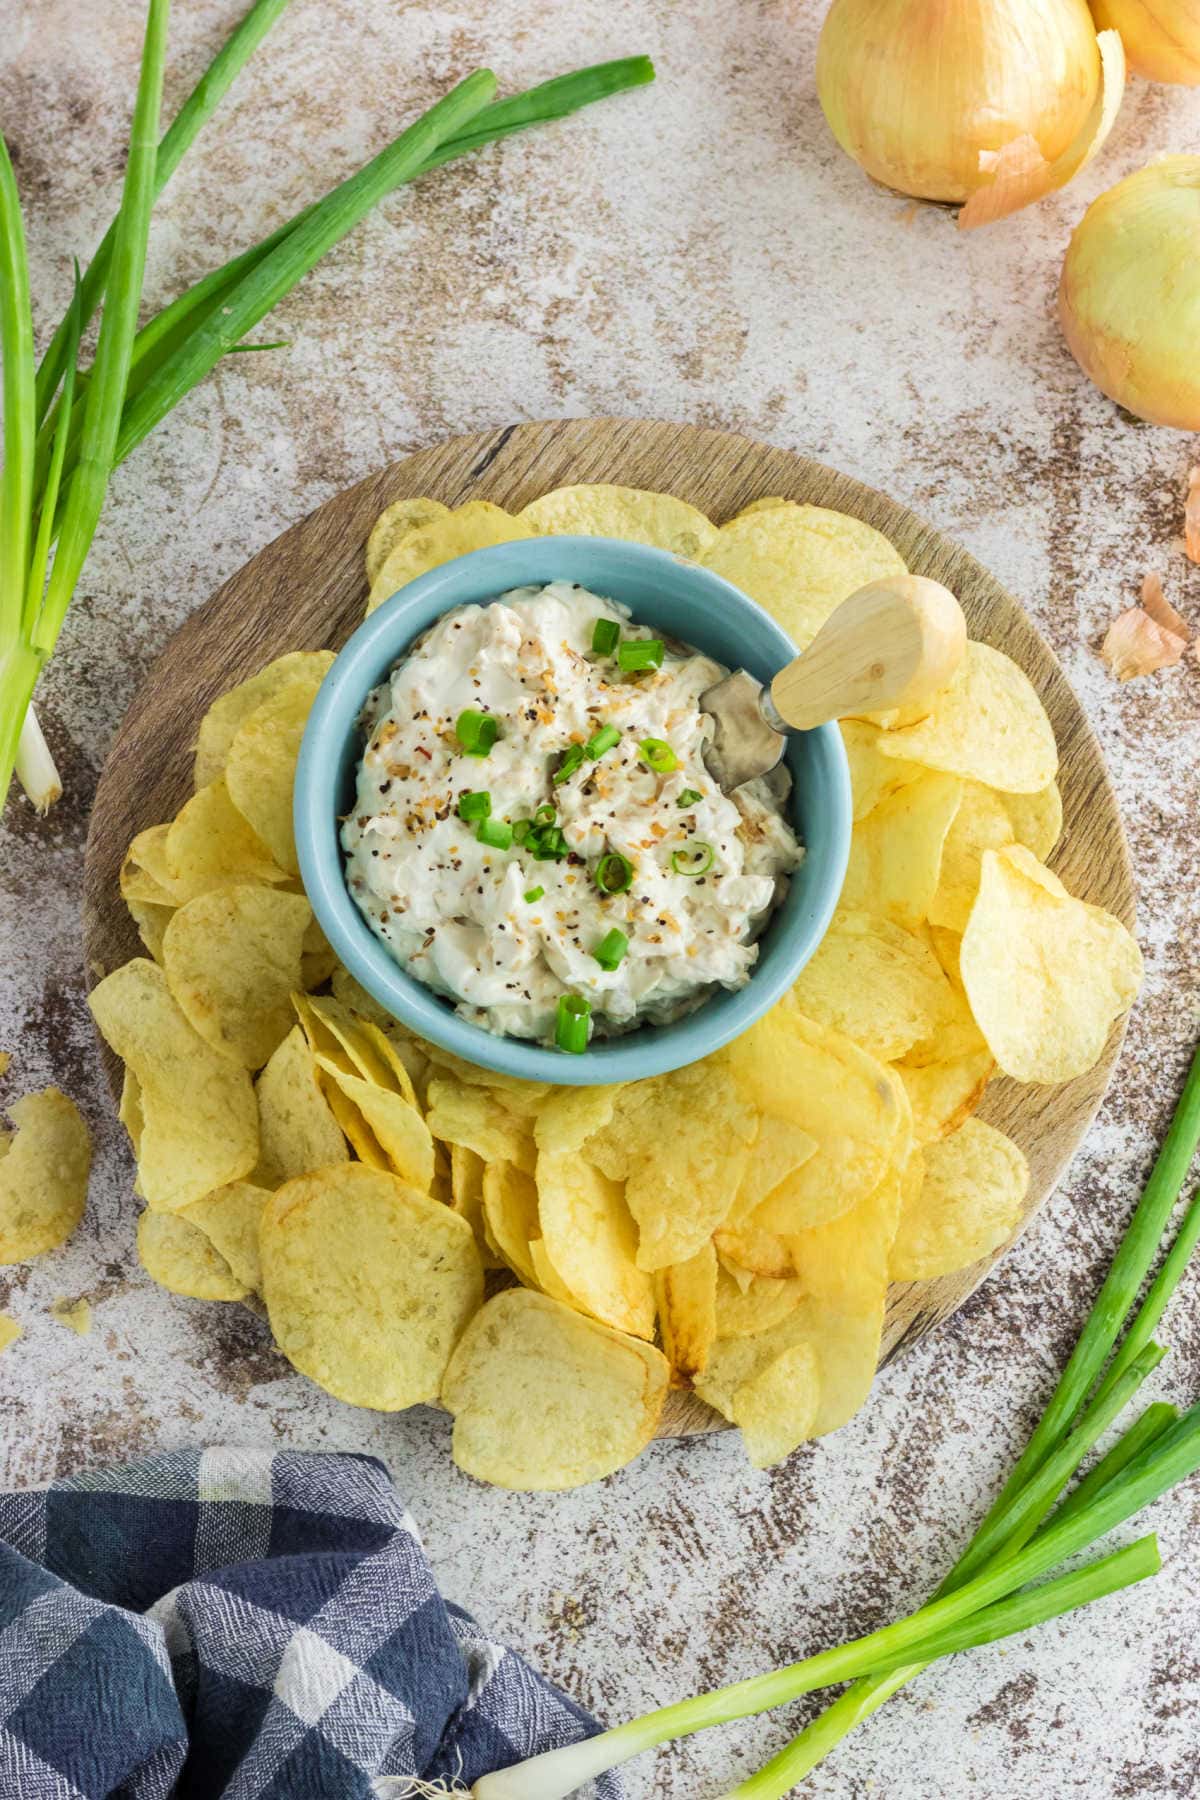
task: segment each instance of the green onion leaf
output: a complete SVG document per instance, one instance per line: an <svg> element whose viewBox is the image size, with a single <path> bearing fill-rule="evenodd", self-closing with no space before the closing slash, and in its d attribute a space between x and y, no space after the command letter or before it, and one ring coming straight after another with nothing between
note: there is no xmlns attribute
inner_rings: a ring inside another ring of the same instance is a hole
<svg viewBox="0 0 1200 1800"><path fill-rule="evenodd" d="M637 672L661 667L664 656L663 640L653 639L623 641L618 650L618 665L624 672Z"/></svg>
<svg viewBox="0 0 1200 1800"><path fill-rule="evenodd" d="M555 785L559 785L571 777L581 767L585 757L584 745L572 744L563 753L558 768L553 772L552 780Z"/></svg>
<svg viewBox="0 0 1200 1800"><path fill-rule="evenodd" d="M701 802L702 796L699 791L691 788L684 788L677 797L676 804L678 808L689 808Z"/></svg>
<svg viewBox="0 0 1200 1800"><path fill-rule="evenodd" d="M676 874L688 878L696 878L706 874L713 866L715 854L712 844L699 840L694 840L687 849L674 851L671 856L671 867Z"/></svg>
<svg viewBox="0 0 1200 1800"><path fill-rule="evenodd" d="M575 995L564 995L559 998L557 1008L555 1041L558 1048L570 1054L580 1054L587 1050L591 1005L585 998Z"/></svg>
<svg viewBox="0 0 1200 1800"><path fill-rule="evenodd" d="M597 946L593 953L594 958L604 971L613 972L618 968L628 950L629 942L626 934L614 927L604 937Z"/></svg>
<svg viewBox="0 0 1200 1800"><path fill-rule="evenodd" d="M545 893L544 887L539 885L527 890L524 895L524 900L531 904L543 898Z"/></svg>
<svg viewBox="0 0 1200 1800"><path fill-rule="evenodd" d="M607 723L589 739L585 747L585 755L592 760L597 760L619 743L621 734L617 727Z"/></svg>
<svg viewBox="0 0 1200 1800"><path fill-rule="evenodd" d="M555 824L557 819L556 809L552 803L542 803L535 810L533 817L533 824L538 827Z"/></svg>
<svg viewBox="0 0 1200 1800"><path fill-rule="evenodd" d="M197 83L158 144L153 173L153 198L158 199L186 152L219 105L241 71L290 0L257 0L237 25ZM72 324L69 310L57 329L37 372L37 418L42 420L72 358L71 345ZM86 327L102 298L112 263L119 217L111 222L82 279L79 306L80 330Z"/></svg>
<svg viewBox="0 0 1200 1800"><path fill-rule="evenodd" d="M592 638L592 650L595 654L610 656L617 647L620 640L620 626L616 621L606 618L600 618L595 621Z"/></svg>
<svg viewBox="0 0 1200 1800"><path fill-rule="evenodd" d="M486 758L498 737L498 724L493 716L474 709L466 709L459 714L455 726L455 734L464 754Z"/></svg>
<svg viewBox="0 0 1200 1800"><path fill-rule="evenodd" d="M639 759L655 773L666 774L674 771L680 766L679 759L670 745L664 740L656 738L647 738L639 742Z"/></svg>
<svg viewBox="0 0 1200 1800"><path fill-rule="evenodd" d="M634 869L631 861L619 852L608 852L600 860L594 872L594 880L601 892L611 895L627 891L632 884Z"/></svg>
<svg viewBox="0 0 1200 1800"><path fill-rule="evenodd" d="M483 818L477 826L475 835L479 842L492 848L503 850L510 848L513 842L513 827L504 821Z"/></svg>
<svg viewBox="0 0 1200 1800"><path fill-rule="evenodd" d="M513 842L519 846L524 845L530 837L533 828L531 819L523 818L513 822Z"/></svg>
<svg viewBox="0 0 1200 1800"><path fill-rule="evenodd" d="M491 797L488 791L465 791L460 797L457 808L458 816L465 821L488 819L491 812Z"/></svg>

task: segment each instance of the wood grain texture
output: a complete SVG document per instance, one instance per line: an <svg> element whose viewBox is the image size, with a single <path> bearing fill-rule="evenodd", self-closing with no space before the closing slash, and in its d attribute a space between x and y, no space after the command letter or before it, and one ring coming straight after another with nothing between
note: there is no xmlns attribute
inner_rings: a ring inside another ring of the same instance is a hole
<svg viewBox="0 0 1200 1800"><path fill-rule="evenodd" d="M127 845L136 831L173 815L191 790L191 752L199 720L213 698L286 650L342 645L362 617L366 593L362 550L380 510L398 498L429 495L451 505L484 498L514 510L559 484L602 481L670 491L722 522L752 500L770 495L836 508L865 520L889 536L913 572L942 582L960 598L971 634L1009 653L1031 677L1049 713L1059 744L1065 830L1050 862L1072 891L1133 925L1133 884L1119 812L1096 739L1052 652L1021 608L977 561L888 497L806 458L730 433L651 420L581 419L518 425L448 441L418 452L332 499L270 544L232 577L171 639L134 698L105 764L90 823L85 866L84 939L89 983L142 950L118 891L118 870ZM1101 1103L1124 1034L1121 1020L1095 1069L1067 1085L1037 1088L999 1079L990 1086L979 1115L1014 1137L1029 1159L1032 1182L1018 1237L1049 1196ZM935 1282L895 1285L889 1295L883 1360L930 1331L961 1306L1009 1245L988 1260ZM661 1435L701 1433L724 1425L693 1396L672 1395ZM117 1062L104 1050L113 1095L120 1091Z"/></svg>

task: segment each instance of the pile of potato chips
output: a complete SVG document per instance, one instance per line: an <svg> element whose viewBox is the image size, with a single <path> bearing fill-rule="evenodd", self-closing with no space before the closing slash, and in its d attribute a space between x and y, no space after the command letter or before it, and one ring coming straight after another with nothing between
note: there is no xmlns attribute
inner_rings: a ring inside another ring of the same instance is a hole
<svg viewBox="0 0 1200 1800"><path fill-rule="evenodd" d="M690 1388L741 1429L750 1459L763 1468L846 1422L866 1400L877 1363L889 1280L929 1280L989 1257L1019 1226L1029 1175L1019 1147L973 1115L994 1072L1037 1084L1068 1080L1092 1066L1141 979L1138 947L1116 918L1071 897L1043 863L1062 829L1054 735L1031 683L1004 654L973 642L957 676L926 708L843 724L855 800L853 844L841 910L789 997L731 1047L675 1073L616 1088L548 1088L487 1073L409 1035L333 961L298 884L289 801L304 721L330 656L287 655L215 702L198 731L194 794L174 820L138 834L121 873L121 887L149 954L102 979L91 998L97 1024L126 1067L121 1110L138 1158L139 1254L155 1280L183 1295L263 1305L278 1345L295 1367L347 1402L387 1410L438 1400L454 1415L454 1459L473 1476L514 1489L561 1489L602 1477L633 1458L655 1433L670 1386ZM513 517L492 504L401 500L380 517L367 548L371 607L429 568L488 543L570 531L648 541L716 569L774 614L802 648L849 592L904 565L883 536L847 515L768 498L720 528L674 497L598 485L554 491Z"/></svg>

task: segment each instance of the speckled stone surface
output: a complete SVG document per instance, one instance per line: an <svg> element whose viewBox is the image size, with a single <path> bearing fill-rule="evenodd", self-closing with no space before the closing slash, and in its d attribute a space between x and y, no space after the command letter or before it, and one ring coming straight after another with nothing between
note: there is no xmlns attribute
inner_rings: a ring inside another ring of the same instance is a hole
<svg viewBox="0 0 1200 1800"><path fill-rule="evenodd" d="M471 66L489 61L508 90L589 60L646 49L658 59L659 85L452 169L390 199L274 316L286 351L229 360L122 469L41 702L68 796L45 823L14 802L0 834L0 1045L15 1054L2 1098L54 1080L77 1098L95 1134L96 1163L87 1218L68 1248L28 1268L0 1271L0 1301L27 1333L0 1363L1 1479L30 1484L98 1460L196 1440L371 1450L387 1458L423 1527L439 1579L586 1703L614 1720L884 1622L926 1596L978 1514L1060 1365L1115 1242L1179 1083L1200 1014L1200 662L1118 689L1094 655L1105 626L1155 567L1179 608L1200 620L1200 578L1179 547L1185 472L1197 445L1124 418L1086 385L1062 348L1051 305L1062 249L1087 199L1155 153L1200 148L1200 94L1133 85L1108 151L1074 188L998 229L963 239L946 212L912 209L870 187L827 137L812 88L817 1L733 0L296 0L160 203L147 282L155 304L322 191ZM83 1001L78 905L88 804L108 744L137 681L171 630L259 546L345 484L440 435L542 416L611 412L729 425L821 458L886 489L965 543L1026 603L1061 657L1103 742L1119 789L1136 866L1148 976L1115 1084L1084 1151L1031 1233L952 1323L885 1372L858 1422L766 1476L748 1471L734 1435L658 1444L618 1478L566 1497L517 1497L475 1486L449 1464L447 1423L428 1411L388 1419L339 1407L285 1367L242 1311L175 1300L149 1285L134 1258L130 1160L103 1082ZM1194 1485L1155 1509L1168 1569L1153 1586L924 1678L841 1748L808 1785L814 1794L911 1800L1199 1794L1200 1491ZM2 0L0 111L28 209L36 301L43 330L66 303L70 253L90 250L115 205L142 20L133 0ZM797 1711L698 1739L631 1774L631 1800L704 1800L767 1758L805 1715ZM238 0L187 0L173 23L169 102L177 103L239 11ZM1183 1403L1200 1393L1200 1281L1188 1280L1166 1320L1173 1352L1150 1389ZM92 1299L93 1333L74 1337L47 1310L58 1295ZM224 1372L236 1339L238 1385Z"/></svg>

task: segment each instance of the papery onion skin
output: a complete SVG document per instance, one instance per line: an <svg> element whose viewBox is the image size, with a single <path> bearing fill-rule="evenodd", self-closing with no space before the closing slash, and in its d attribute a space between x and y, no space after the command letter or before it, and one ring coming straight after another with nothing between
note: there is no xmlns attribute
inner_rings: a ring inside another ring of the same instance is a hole
<svg viewBox="0 0 1200 1800"><path fill-rule="evenodd" d="M1194 85L1200 84L1200 0L1092 0L1092 10L1098 26L1116 28L1123 40L1130 67L1147 78L1158 82Z"/></svg>
<svg viewBox="0 0 1200 1800"><path fill-rule="evenodd" d="M1085 0L834 0L819 37L816 87L827 120L838 143L872 178L913 197L960 204L990 178L980 164L980 152L997 151L1026 133L1034 137L1048 162L1067 149L1083 125L1099 90L1100 66L1095 27Z"/></svg>
<svg viewBox="0 0 1200 1800"><path fill-rule="evenodd" d="M1132 413L1153 423L1200 432L1200 174L1200 156L1165 157L1115 185L1093 203L1074 232L1064 264L1059 289L1059 315L1068 345L1085 373L1105 394Z"/></svg>

